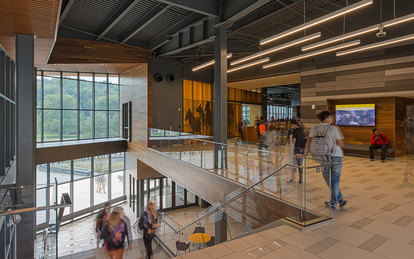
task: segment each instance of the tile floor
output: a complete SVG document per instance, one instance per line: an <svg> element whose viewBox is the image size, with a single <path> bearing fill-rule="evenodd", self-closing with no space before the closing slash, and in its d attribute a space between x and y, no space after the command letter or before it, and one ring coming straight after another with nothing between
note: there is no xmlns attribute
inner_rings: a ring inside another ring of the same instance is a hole
<svg viewBox="0 0 414 259"><path fill-rule="evenodd" d="M246 258L336 258L414 258L414 156L410 155L381 163L377 161L371 162L366 158L352 157L344 157L341 185L341 189L345 197L349 201L346 207L340 208L333 213L334 222L325 224L317 228L301 231L289 225L285 225L220 244L213 247L182 255L177 258L220 258L224 259L231 258L241 259ZM327 195L316 194L323 189L319 182L313 186L315 190L310 192L311 195L321 195L320 199L310 200L314 203L322 201ZM308 180L319 181L322 176L314 172L309 172Z"/></svg>

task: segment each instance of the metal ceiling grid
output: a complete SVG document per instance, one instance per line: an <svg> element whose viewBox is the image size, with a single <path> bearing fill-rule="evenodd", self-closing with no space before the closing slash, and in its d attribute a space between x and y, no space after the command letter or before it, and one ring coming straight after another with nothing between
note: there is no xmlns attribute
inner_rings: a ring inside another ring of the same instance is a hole
<svg viewBox="0 0 414 259"><path fill-rule="evenodd" d="M118 39L118 37L124 33L140 19L153 8L157 5L159 5L159 3L154 3L154 1L148 0L141 0L120 20L119 21L112 29L108 32L107 37L113 39Z"/></svg>
<svg viewBox="0 0 414 259"><path fill-rule="evenodd" d="M119 5L122 4L123 0L76 0L73 4L67 16L63 21L63 25L73 28L80 29L87 32L92 33L97 33L101 26L103 22L110 18L112 14L116 11Z"/></svg>
<svg viewBox="0 0 414 259"><path fill-rule="evenodd" d="M149 41L167 29L181 20L186 18L191 12L183 10L178 8L172 7L168 7L168 10L145 28L134 37L135 39L139 38L141 40Z"/></svg>

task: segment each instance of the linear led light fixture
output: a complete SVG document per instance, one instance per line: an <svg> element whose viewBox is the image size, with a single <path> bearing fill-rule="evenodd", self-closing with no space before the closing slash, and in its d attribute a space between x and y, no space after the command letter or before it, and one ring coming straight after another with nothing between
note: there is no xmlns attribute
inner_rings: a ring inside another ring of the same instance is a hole
<svg viewBox="0 0 414 259"><path fill-rule="evenodd" d="M212 61L209 61L205 63L199 65L193 68L192 69L193 72L209 66L215 64L215 60L210 60ZM227 54L227 59L231 58L232 57L232 53L228 53L230 54Z"/></svg>
<svg viewBox="0 0 414 259"><path fill-rule="evenodd" d="M330 52L353 46L360 44L360 40L355 40L350 42L337 45L327 48L304 54L294 57L271 63L264 65L263 66L264 69L276 66L295 61L318 55L319 55Z"/></svg>
<svg viewBox="0 0 414 259"><path fill-rule="evenodd" d="M362 29L351 32L335 37L322 41L318 42L302 47L302 51L306 51L323 46L336 42L344 40L353 37L367 33L378 30L380 24L376 24L378 25L373 25ZM414 20L414 14L411 14L404 16L391 20L384 22L383 25L385 28L390 27L397 24L403 23L409 21Z"/></svg>
<svg viewBox="0 0 414 259"><path fill-rule="evenodd" d="M362 52L368 50L374 49L380 47L386 46L402 42L412 40L414 40L414 34L410 34L400 37L399 37L392 39L367 45L351 49L342 51L336 53L336 56L341 56L353 53Z"/></svg>
<svg viewBox="0 0 414 259"><path fill-rule="evenodd" d="M274 41L292 34L306 29L322 23L335 18L337 17L356 10L369 5L373 3L373 0L363 0L361 1L356 3L345 7L340 9L336 11L325 15L316 19L310 21L301 25L297 26L285 31L275 35L262 40L260 42L261 45L267 44Z"/></svg>
<svg viewBox="0 0 414 259"><path fill-rule="evenodd" d="M229 69L228 68L227 73L229 73L246 68L256 65L264 63L269 61L271 59L268 57L261 59L253 62L247 63L243 65Z"/></svg>
<svg viewBox="0 0 414 259"><path fill-rule="evenodd" d="M231 62L230 64L233 65L239 64L246 61L259 57L278 51L288 48L292 46L297 45L310 40L317 38L321 36L321 32L317 32L317 33L312 34L295 40L275 47L267 49L251 55L242 58Z"/></svg>

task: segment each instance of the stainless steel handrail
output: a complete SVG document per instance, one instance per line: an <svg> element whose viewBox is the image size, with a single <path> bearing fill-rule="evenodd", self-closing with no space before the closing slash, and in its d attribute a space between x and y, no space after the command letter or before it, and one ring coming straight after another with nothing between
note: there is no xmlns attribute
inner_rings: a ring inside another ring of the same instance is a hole
<svg viewBox="0 0 414 259"><path fill-rule="evenodd" d="M23 209L12 210L8 211L0 212L0 216L10 215L14 215L16 214L32 212L46 210L62 208L71 206L72 205L71 201L70 203L63 203L61 204L44 206L27 208Z"/></svg>
<svg viewBox="0 0 414 259"><path fill-rule="evenodd" d="M309 169L318 168L337 164L340 162L336 162L332 163L323 165L313 166L308 167L295 165L293 164L286 164L276 170L272 173L265 177L263 179L256 183L248 187L240 193L232 198L226 201L219 206L212 210L212 211L208 212L200 218L191 222L187 224L183 227L176 231L176 233L180 232L192 225L220 210L226 205L241 197L241 196L247 192L251 191L255 187L263 182L268 179L275 174L287 167L304 168Z"/></svg>

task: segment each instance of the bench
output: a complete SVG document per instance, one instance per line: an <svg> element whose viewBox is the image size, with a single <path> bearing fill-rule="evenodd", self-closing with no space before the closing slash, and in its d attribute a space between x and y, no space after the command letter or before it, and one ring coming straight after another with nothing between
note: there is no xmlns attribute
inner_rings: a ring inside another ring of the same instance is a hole
<svg viewBox="0 0 414 259"><path fill-rule="evenodd" d="M355 156L369 157L369 146L371 145L350 144L344 144L342 147L344 154ZM387 147L387 159L394 159L395 157L395 148L393 147ZM381 149L375 149L374 152L375 158L380 157Z"/></svg>

